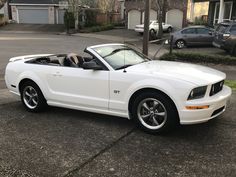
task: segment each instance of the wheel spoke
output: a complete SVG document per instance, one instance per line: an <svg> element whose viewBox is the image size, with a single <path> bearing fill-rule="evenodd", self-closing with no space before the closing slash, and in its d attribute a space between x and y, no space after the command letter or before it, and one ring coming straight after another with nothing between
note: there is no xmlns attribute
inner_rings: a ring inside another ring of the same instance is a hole
<svg viewBox="0 0 236 177"><path fill-rule="evenodd" d="M158 121L156 120L154 116L152 118L152 123L153 121L154 125L159 125Z"/></svg>
<svg viewBox="0 0 236 177"><path fill-rule="evenodd" d="M141 115L142 119L144 120L150 117L150 114L146 114L148 115Z"/></svg>
<svg viewBox="0 0 236 177"><path fill-rule="evenodd" d="M160 104L156 101L153 101L153 108L154 110L158 108L156 107Z"/></svg>
<svg viewBox="0 0 236 177"><path fill-rule="evenodd" d="M37 105L37 100L36 102L35 98L32 98L32 103L33 101L34 105Z"/></svg>
<svg viewBox="0 0 236 177"><path fill-rule="evenodd" d="M150 109L146 102L143 104L143 106L146 110L150 111Z"/></svg>
<svg viewBox="0 0 236 177"><path fill-rule="evenodd" d="M28 94L27 90L25 93L26 96L30 97L31 96L29 92Z"/></svg>
<svg viewBox="0 0 236 177"><path fill-rule="evenodd" d="M161 116L165 116L167 114L164 112L159 112L154 114L157 114L155 115Z"/></svg>

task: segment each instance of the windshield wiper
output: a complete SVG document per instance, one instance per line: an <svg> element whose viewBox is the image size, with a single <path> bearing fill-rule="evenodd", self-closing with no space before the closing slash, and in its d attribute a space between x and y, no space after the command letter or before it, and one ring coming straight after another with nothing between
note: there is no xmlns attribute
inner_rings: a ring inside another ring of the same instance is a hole
<svg viewBox="0 0 236 177"><path fill-rule="evenodd" d="M109 56L114 55L114 54L124 50L133 50L129 48L120 48L118 49L117 49L111 52L110 54L103 56L103 58L105 58Z"/></svg>
<svg viewBox="0 0 236 177"><path fill-rule="evenodd" d="M134 65L128 64L126 65L124 65L118 68L115 69L117 70L124 69L128 67L132 66Z"/></svg>

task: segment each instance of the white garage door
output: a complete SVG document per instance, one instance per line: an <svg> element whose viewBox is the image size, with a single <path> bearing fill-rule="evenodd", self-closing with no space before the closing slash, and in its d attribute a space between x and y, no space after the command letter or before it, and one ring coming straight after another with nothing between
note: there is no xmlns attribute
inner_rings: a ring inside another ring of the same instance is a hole
<svg viewBox="0 0 236 177"><path fill-rule="evenodd" d="M137 10L132 10L128 12L128 29L134 29L136 25L140 24L141 14L141 12Z"/></svg>
<svg viewBox="0 0 236 177"><path fill-rule="evenodd" d="M167 24L171 24L174 28L181 29L183 24L183 12L177 9L173 9L169 11L166 14L166 22Z"/></svg>
<svg viewBox="0 0 236 177"><path fill-rule="evenodd" d="M49 20L48 9L18 9L19 17L19 23L34 24L48 24L49 22Z"/></svg>
<svg viewBox="0 0 236 177"><path fill-rule="evenodd" d="M64 24L64 18L65 10L59 9L58 12L58 24Z"/></svg>
<svg viewBox="0 0 236 177"><path fill-rule="evenodd" d="M157 20L157 12L156 11L151 9L150 12L150 21L153 20ZM143 12L142 21L143 24L144 22L145 16L145 12Z"/></svg>

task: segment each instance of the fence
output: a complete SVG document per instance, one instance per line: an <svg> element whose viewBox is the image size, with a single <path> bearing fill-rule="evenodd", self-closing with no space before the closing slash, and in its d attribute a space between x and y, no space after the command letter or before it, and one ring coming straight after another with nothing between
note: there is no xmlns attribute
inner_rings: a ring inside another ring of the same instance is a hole
<svg viewBox="0 0 236 177"><path fill-rule="evenodd" d="M96 22L99 24L115 23L119 23L121 19L120 17L120 13L98 13L96 18Z"/></svg>

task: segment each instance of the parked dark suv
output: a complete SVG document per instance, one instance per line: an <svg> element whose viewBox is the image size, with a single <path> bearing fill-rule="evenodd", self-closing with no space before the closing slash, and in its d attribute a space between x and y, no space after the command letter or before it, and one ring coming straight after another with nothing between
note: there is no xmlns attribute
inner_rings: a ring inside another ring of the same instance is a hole
<svg viewBox="0 0 236 177"><path fill-rule="evenodd" d="M220 23L216 28L216 29L214 33L214 37L213 44L215 47L221 48L225 50L231 54L232 55L236 56L236 22L230 22L226 23Z"/></svg>

